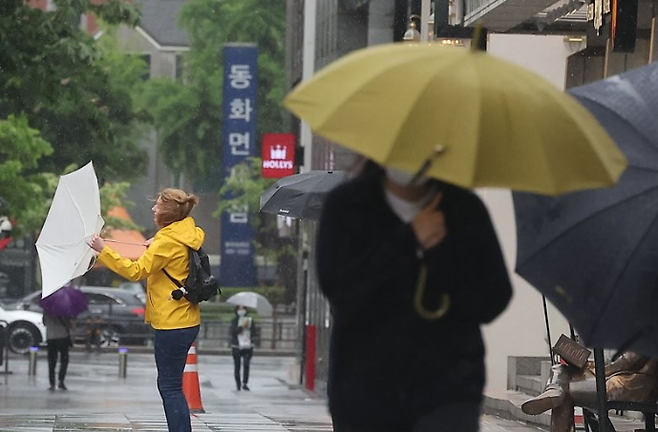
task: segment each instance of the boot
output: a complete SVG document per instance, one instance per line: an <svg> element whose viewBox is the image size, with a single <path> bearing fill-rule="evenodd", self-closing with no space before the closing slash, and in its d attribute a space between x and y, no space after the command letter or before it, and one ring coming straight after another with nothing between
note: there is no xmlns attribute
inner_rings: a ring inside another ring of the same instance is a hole
<svg viewBox="0 0 658 432"><path fill-rule="evenodd" d="M619 358L605 367L605 376L608 377L616 373L623 372L638 372L648 361L650 358L637 353L629 351L625 351Z"/></svg>
<svg viewBox="0 0 658 432"><path fill-rule="evenodd" d="M551 375L543 393L523 403L521 406L523 412L530 415L537 415L549 410L557 407L562 403L569 384L569 373L567 367L563 365L553 365Z"/></svg>
<svg viewBox="0 0 658 432"><path fill-rule="evenodd" d="M608 378L606 382L606 387L608 400L645 403L650 403L655 402L658 397L658 359L652 358L646 362L644 366L636 372L632 373L619 373Z"/></svg>
<svg viewBox="0 0 658 432"><path fill-rule="evenodd" d="M551 415L551 421L550 432L575 432L574 411L574 404L570 397L567 397L563 399L562 403L553 409Z"/></svg>

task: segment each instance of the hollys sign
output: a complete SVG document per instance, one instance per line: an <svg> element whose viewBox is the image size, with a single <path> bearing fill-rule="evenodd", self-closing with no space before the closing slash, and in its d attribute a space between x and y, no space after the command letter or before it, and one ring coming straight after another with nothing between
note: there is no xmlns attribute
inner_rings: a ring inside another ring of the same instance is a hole
<svg viewBox="0 0 658 432"><path fill-rule="evenodd" d="M295 146L295 136L292 134L269 133L263 135L262 146L262 174L263 178L281 178L294 174Z"/></svg>

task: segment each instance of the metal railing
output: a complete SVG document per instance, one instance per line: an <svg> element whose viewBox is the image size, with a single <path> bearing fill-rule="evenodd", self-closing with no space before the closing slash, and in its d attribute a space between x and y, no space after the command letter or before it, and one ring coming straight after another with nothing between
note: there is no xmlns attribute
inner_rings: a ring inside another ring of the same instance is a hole
<svg viewBox="0 0 658 432"><path fill-rule="evenodd" d="M291 320L278 320L275 322L271 319L262 319L258 324L258 334L255 339L257 348L275 351L279 351L292 352L298 350L298 330L296 322ZM229 348L231 344L230 325L231 324L217 321L203 321L201 327L199 335L197 339L200 347L207 348Z"/></svg>
<svg viewBox="0 0 658 432"><path fill-rule="evenodd" d="M274 320L270 318L260 320L257 324L258 332L255 338L256 347L263 350L288 353L296 352L299 347L298 328L294 318L286 318ZM198 347L205 349L227 349L231 346L230 323L203 319L197 341ZM136 340L144 340L146 346L153 346L153 332L148 326L144 326L144 332L139 334L131 333L121 333L117 339L103 344L103 347L109 346L130 345ZM114 320L103 320L102 325L110 328L113 324ZM82 342L79 332L76 341L77 345Z"/></svg>

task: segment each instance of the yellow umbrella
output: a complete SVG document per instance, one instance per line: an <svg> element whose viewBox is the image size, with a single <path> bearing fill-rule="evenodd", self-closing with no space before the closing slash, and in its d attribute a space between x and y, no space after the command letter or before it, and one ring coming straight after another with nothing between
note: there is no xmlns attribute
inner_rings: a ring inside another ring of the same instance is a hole
<svg viewBox="0 0 658 432"><path fill-rule="evenodd" d="M468 188L488 186L555 195L570 191L613 185L626 166L625 158L599 123L571 96L532 72L483 52L454 47L423 45L385 44L359 50L336 61L294 89L284 100L285 107L308 123L316 133L383 164L416 173L425 166L427 175Z"/></svg>

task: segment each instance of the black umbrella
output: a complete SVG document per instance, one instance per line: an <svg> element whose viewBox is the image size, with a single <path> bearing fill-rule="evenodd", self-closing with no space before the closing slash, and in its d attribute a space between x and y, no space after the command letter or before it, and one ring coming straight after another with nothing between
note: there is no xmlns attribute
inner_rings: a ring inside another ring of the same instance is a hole
<svg viewBox="0 0 658 432"><path fill-rule="evenodd" d="M264 192L260 199L260 211L265 213L276 214L298 219L306 218L313 219L319 219L323 202L327 193L344 180L344 173L340 171L310 171L305 173L285 177L280 179Z"/></svg>
<svg viewBox="0 0 658 432"><path fill-rule="evenodd" d="M658 63L607 79L572 89L571 93L583 103L609 132L627 158L629 165L615 187L573 193L554 198L525 193L514 193L518 245L516 272L545 295L573 325L587 346L599 348L630 349L654 356L658 354L658 176Z"/></svg>

